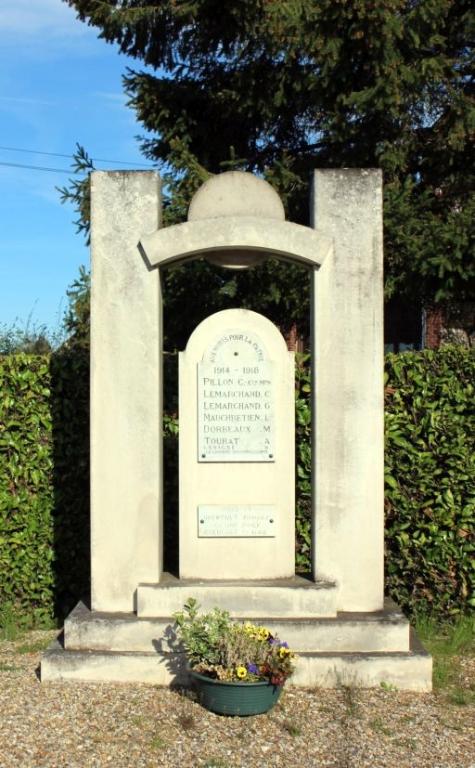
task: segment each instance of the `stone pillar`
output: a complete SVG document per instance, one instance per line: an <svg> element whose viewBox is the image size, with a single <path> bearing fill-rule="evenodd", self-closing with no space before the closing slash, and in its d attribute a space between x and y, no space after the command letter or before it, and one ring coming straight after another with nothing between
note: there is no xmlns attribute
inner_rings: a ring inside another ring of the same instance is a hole
<svg viewBox="0 0 475 768"><path fill-rule="evenodd" d="M339 585L338 611L374 611L383 607L384 459L382 221L382 184L380 170L342 170L319 170L315 172L312 206L313 227L333 240L333 252L313 275L313 315L312 324L314 372L313 400L314 576L336 579Z"/></svg>
<svg viewBox="0 0 475 768"><path fill-rule="evenodd" d="M128 612L134 610L136 588L140 582L158 582L161 571L162 529L162 449L161 314L162 310L159 270L150 270L136 248L143 233L155 231L160 224L160 183L157 175L149 172L122 172L93 172L91 182L91 208L92 284L91 307L91 560L92 578L91 601L93 610Z"/></svg>

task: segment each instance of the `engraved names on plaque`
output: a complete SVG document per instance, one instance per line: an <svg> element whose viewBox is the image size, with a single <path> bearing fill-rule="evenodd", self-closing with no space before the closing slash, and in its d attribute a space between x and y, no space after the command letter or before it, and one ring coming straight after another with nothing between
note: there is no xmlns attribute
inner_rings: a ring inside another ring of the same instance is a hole
<svg viewBox="0 0 475 768"><path fill-rule="evenodd" d="M276 508L272 505L199 505L198 510L198 534L199 538L254 537L275 537Z"/></svg>
<svg viewBox="0 0 475 768"><path fill-rule="evenodd" d="M198 461L203 462L274 462L274 367L256 334L237 331L228 332L219 337L206 353L202 362L198 363Z"/></svg>

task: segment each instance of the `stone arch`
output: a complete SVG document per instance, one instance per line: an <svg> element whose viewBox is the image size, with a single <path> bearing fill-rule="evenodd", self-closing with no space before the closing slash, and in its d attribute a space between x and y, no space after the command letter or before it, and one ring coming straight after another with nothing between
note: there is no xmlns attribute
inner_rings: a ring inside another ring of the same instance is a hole
<svg viewBox="0 0 475 768"><path fill-rule="evenodd" d="M303 226L286 221L281 222L270 219L261 219L251 216L237 216L220 219L205 219L171 226L141 237L139 247L150 267L167 266L201 256L210 256L225 255L227 263L220 262L222 266L234 269L245 268L252 265L261 258L276 256L286 260L295 261L311 268L320 267L331 250L331 240L320 233ZM243 259L247 256L250 260L244 264L228 262L234 255Z"/></svg>
<svg viewBox="0 0 475 768"><path fill-rule="evenodd" d="M160 267L202 255L227 268L245 268L271 254L308 264L312 273L312 356L318 371L318 386L313 390L314 441L318 447L313 460L313 575L316 580L326 578L339 584L338 610L371 611L383 608L383 455L382 286L382 210L381 175L378 170L349 170L315 171L311 224L308 228L284 220L282 205L269 185L249 174L231 173L212 178L201 187L190 209L189 222L161 230L159 223L159 178L152 172L95 172L92 176L93 267L92 318L92 483L91 506L92 538L92 604L96 610L127 611L133 608L138 583L159 583L162 571L162 487L160 430L161 416L161 311Z"/></svg>

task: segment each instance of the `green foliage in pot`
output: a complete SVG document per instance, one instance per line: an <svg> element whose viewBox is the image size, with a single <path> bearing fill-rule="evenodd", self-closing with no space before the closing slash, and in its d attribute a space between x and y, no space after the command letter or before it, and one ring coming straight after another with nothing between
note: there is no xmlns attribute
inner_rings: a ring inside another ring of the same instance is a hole
<svg viewBox="0 0 475 768"><path fill-rule="evenodd" d="M287 643L282 641L266 628L247 622L243 624L232 621L228 612L217 608L206 614L199 614L199 606L195 598L189 598L184 606L184 610L174 614L177 628L177 634L185 649L191 670L211 678L225 682L254 682L267 681L273 685L283 685L285 681L293 672L295 655L288 647Z"/></svg>

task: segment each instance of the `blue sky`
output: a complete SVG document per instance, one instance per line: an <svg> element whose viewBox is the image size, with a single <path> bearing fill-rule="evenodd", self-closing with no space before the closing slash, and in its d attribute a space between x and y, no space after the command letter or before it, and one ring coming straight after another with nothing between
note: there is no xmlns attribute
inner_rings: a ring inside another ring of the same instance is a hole
<svg viewBox="0 0 475 768"><path fill-rule="evenodd" d="M71 155L77 142L84 146L91 156L131 163L130 167L141 167L146 161L140 153L137 135L143 135L142 127L134 120L134 112L126 106L121 81L127 65L140 68L140 64L118 54L115 47L97 39L97 30L78 21L73 10L60 0L0 0L0 147ZM0 149L0 324L25 323L30 316L33 325L57 328L66 307L65 291L77 276L80 264L89 265L89 255L82 236L75 233L73 208L61 204L56 187L66 184L69 175L7 166L1 162L69 170L69 159ZM117 169L122 166L98 162L96 167Z"/></svg>

